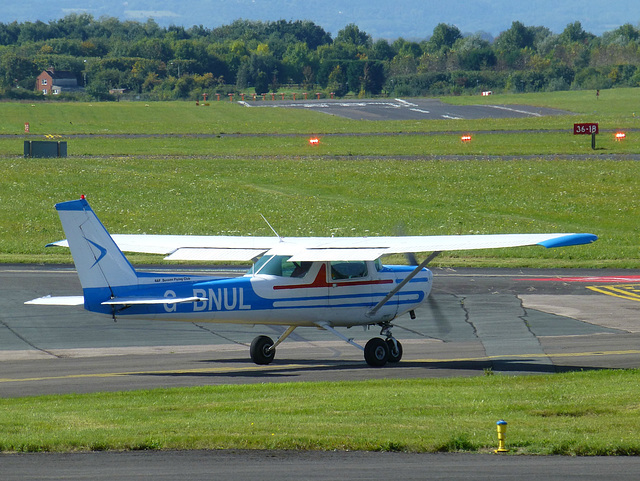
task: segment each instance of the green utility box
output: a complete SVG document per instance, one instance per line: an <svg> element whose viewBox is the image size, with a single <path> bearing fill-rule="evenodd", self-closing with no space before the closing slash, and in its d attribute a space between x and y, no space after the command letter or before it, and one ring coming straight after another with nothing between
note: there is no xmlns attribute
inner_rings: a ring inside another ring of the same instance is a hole
<svg viewBox="0 0 640 481"><path fill-rule="evenodd" d="M67 141L24 141L24 158L36 158L67 157Z"/></svg>

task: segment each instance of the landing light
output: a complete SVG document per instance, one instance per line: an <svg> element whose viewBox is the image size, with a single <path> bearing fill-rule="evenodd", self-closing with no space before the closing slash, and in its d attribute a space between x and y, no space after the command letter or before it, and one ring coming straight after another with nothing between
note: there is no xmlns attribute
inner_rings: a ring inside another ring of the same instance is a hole
<svg viewBox="0 0 640 481"><path fill-rule="evenodd" d="M470 142L471 140L471 135L464 135L462 136L461 137L461 141L464 142Z"/></svg>
<svg viewBox="0 0 640 481"><path fill-rule="evenodd" d="M312 145L318 145L319 143L319 138L315 137L313 137L309 139L309 144Z"/></svg>
<svg viewBox="0 0 640 481"><path fill-rule="evenodd" d="M626 134L623 132L617 132L615 135L615 140L618 141L624 140L626 138Z"/></svg>

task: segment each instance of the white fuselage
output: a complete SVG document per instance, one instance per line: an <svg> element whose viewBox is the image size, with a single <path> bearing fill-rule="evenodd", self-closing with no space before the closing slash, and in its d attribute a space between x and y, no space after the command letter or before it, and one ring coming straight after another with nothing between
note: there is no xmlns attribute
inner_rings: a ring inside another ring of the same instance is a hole
<svg viewBox="0 0 640 481"><path fill-rule="evenodd" d="M371 309L414 269L407 266L384 266L378 262L311 262L301 275L294 273L284 262L278 269L259 269L242 277L221 279L211 278L186 277L180 282L163 283L152 277L147 280L149 293L169 300L173 298L198 298L192 302L170 303L147 306L130 306L115 313L119 317L130 317L147 319L209 322L311 326L324 321L333 326L350 326L375 324L389 321L402 314L414 309L426 299L431 289L432 273L427 269L422 269L409 283L372 315ZM101 306L98 310L104 313L114 314ZM136 289L140 293L145 288L139 285Z"/></svg>

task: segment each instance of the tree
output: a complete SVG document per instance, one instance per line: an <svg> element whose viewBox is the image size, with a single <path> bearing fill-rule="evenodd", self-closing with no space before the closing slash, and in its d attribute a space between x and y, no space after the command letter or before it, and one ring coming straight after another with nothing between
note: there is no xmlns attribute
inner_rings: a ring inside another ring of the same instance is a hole
<svg viewBox="0 0 640 481"><path fill-rule="evenodd" d="M423 54L422 49L418 43L414 42L410 42L401 37L393 42L393 49L397 52L396 56L405 57L409 57L418 58Z"/></svg>
<svg viewBox="0 0 640 481"><path fill-rule="evenodd" d="M372 43L371 36L361 30L354 24L349 24L343 29L339 31L333 43L341 43L350 44L357 47L370 48Z"/></svg>
<svg viewBox="0 0 640 481"><path fill-rule="evenodd" d="M430 51L435 52L448 48L448 49L452 48L455 42L463 36L457 26L440 23L434 28L432 36L427 44Z"/></svg>
<svg viewBox="0 0 640 481"><path fill-rule="evenodd" d="M377 60L391 60L395 55L393 48L389 44L387 40L383 39L378 39L373 45L371 51L370 58Z"/></svg>
<svg viewBox="0 0 640 481"><path fill-rule="evenodd" d="M269 92L269 80L268 76L264 71L260 70L257 74L254 84L254 89L256 93L260 95Z"/></svg>
<svg viewBox="0 0 640 481"><path fill-rule="evenodd" d="M384 69L383 63L378 61L366 61L363 71L363 75L361 85L361 89L366 92L376 95L382 91L385 80Z"/></svg>
<svg viewBox="0 0 640 481"><path fill-rule="evenodd" d="M21 26L15 21L10 24L6 24L0 23L0 45L11 45L17 43L20 32Z"/></svg>
<svg viewBox="0 0 640 481"><path fill-rule="evenodd" d="M494 44L498 60L498 67L517 71L526 67L528 58L534 53L535 30L525 26L520 22L514 21L509 29L501 33L497 38Z"/></svg>
<svg viewBox="0 0 640 481"><path fill-rule="evenodd" d="M195 85L194 78L190 75L182 75L176 82L175 91L175 95L179 98L189 98L191 91Z"/></svg>
<svg viewBox="0 0 640 481"><path fill-rule="evenodd" d="M631 24L627 23L612 31L603 34L603 44L615 44L623 46L627 45L627 44L636 42L640 36L640 32L634 28Z"/></svg>
<svg viewBox="0 0 640 481"><path fill-rule="evenodd" d="M338 96L343 96L347 93L348 89L346 79L343 71L340 65L336 65L328 77L327 88Z"/></svg>
<svg viewBox="0 0 640 481"><path fill-rule="evenodd" d="M283 59L283 65L285 70L286 78L290 78L297 82L302 82L304 75L304 71L307 66L312 69L318 64L313 53L309 48L306 43L301 42L297 42L289 45Z"/></svg>
<svg viewBox="0 0 640 481"><path fill-rule="evenodd" d="M307 20L303 21L298 21L283 23L278 23L282 34L290 34L299 42L306 43L310 50L315 50L320 46L330 44L332 41L330 35L321 27L316 25L312 22Z"/></svg>
<svg viewBox="0 0 640 481"><path fill-rule="evenodd" d="M149 72L146 77L141 87L142 91L150 91L162 83L162 82L159 78L158 74L154 72Z"/></svg>
<svg viewBox="0 0 640 481"><path fill-rule="evenodd" d="M56 32L56 36L60 37L76 39L84 41L90 38L94 33L96 23L92 15L85 13L75 14L77 13L72 13L56 21L50 22L50 28Z"/></svg>
<svg viewBox="0 0 640 481"><path fill-rule="evenodd" d="M348 90L357 93L364 88L362 79L364 74L364 68L365 62L359 61L353 61L348 64L347 69L347 80Z"/></svg>
<svg viewBox="0 0 640 481"><path fill-rule="evenodd" d="M26 79L30 79L31 86L35 85L35 77L40 73L33 59L18 55L9 50L5 50L0 55L0 84L9 87L13 87L15 80L20 81Z"/></svg>
<svg viewBox="0 0 640 481"><path fill-rule="evenodd" d="M495 42L496 48L504 52L512 52L526 48L533 48L535 37L534 32L519 21L514 21L509 29L501 33L497 38Z"/></svg>
<svg viewBox="0 0 640 481"><path fill-rule="evenodd" d="M564 44L576 42L583 42L593 35L587 33L582 27L581 22L575 20L575 22L568 24L563 31L559 36L559 41Z"/></svg>
<svg viewBox="0 0 640 481"><path fill-rule="evenodd" d="M109 101L115 100L115 97L109 93L109 86L103 81L94 81L86 88L85 92L92 98L99 101Z"/></svg>
<svg viewBox="0 0 640 481"><path fill-rule="evenodd" d="M26 22L22 24L18 38L17 42L21 44L29 42L36 42L44 40L51 38L49 26L41 21L37 20L35 23L30 22Z"/></svg>

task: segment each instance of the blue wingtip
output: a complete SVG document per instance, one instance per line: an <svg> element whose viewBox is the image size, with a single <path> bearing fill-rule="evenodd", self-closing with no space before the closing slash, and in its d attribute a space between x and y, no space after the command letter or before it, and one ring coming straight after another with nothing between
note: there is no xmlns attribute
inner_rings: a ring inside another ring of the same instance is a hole
<svg viewBox="0 0 640 481"><path fill-rule="evenodd" d="M596 235L587 233L582 233L580 234L571 234L541 242L538 244L547 248L551 248L571 246L577 245L588 244L596 241L599 238Z"/></svg>

